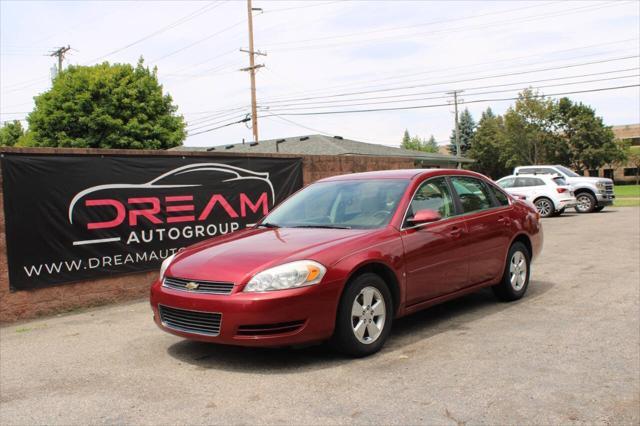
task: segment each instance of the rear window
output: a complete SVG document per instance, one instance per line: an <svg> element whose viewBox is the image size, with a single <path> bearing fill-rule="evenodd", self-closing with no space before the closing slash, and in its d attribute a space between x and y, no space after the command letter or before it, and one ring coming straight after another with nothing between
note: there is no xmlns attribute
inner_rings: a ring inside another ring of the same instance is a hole
<svg viewBox="0 0 640 426"><path fill-rule="evenodd" d="M520 168L522 169L518 169L517 173L520 174L535 174L536 170L537 169L531 168Z"/></svg>
<svg viewBox="0 0 640 426"><path fill-rule="evenodd" d="M563 186L567 185L565 178L561 177L556 177L552 180L559 186Z"/></svg>

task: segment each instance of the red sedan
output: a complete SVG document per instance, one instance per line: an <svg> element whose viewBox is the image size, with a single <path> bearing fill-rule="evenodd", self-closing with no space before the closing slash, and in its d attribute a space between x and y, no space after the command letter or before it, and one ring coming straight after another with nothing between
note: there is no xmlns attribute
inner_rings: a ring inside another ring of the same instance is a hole
<svg viewBox="0 0 640 426"><path fill-rule="evenodd" d="M151 302L156 323L163 330L190 339L237 345L284 346L329 340L340 350L354 356L365 356L378 351L387 339L394 319L491 285L498 299L509 301L520 299L526 292L530 275L530 263L541 251L543 239L542 227L536 210L526 203L513 198L482 175L464 170L417 169L372 172L331 177L308 186L291 197L270 213L256 226L205 241L190 247L165 260L158 279L151 288Z"/></svg>

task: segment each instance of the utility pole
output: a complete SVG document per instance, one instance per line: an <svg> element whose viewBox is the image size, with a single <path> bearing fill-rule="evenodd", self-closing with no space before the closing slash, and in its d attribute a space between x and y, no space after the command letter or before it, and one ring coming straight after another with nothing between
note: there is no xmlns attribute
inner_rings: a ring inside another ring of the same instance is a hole
<svg viewBox="0 0 640 426"><path fill-rule="evenodd" d="M265 53L254 50L253 34L253 11L262 11L262 9L252 7L252 0L247 0L248 23L249 41L249 50L240 49L240 51L245 52L249 54L249 67L241 69L241 71L248 71L250 75L251 87L252 117L252 127L254 142L259 142L257 109L256 90L256 82L255 75L258 68L264 67L264 64L255 65L255 55L267 56Z"/></svg>
<svg viewBox="0 0 640 426"><path fill-rule="evenodd" d="M68 45L65 47L63 46L52 52L50 54L51 57L57 57L58 59L58 66L57 70L59 74L62 70L62 65L65 54L72 48Z"/></svg>
<svg viewBox="0 0 640 426"><path fill-rule="evenodd" d="M455 90L451 92L447 92L447 94L453 95L454 99L453 104L454 102L455 120L455 136L456 156L459 157L461 156L460 139L459 123L458 106L458 94L464 91L462 90ZM461 168L461 164L462 163L458 162L458 168Z"/></svg>

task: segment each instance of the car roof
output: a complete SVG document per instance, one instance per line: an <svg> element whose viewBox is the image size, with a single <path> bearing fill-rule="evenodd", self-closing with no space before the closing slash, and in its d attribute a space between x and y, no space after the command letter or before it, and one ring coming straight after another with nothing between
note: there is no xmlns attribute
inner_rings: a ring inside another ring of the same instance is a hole
<svg viewBox="0 0 640 426"><path fill-rule="evenodd" d="M542 174L524 173L520 173L522 174L512 175L506 176L500 179L508 178L512 178L527 177L534 178L545 179L549 180L561 177L563 176L561 176L553 174Z"/></svg>
<svg viewBox="0 0 640 426"><path fill-rule="evenodd" d="M451 175L467 175L477 177L484 177L481 175L471 171L459 169L444 169L435 168L431 169L407 169L385 170L356 173L346 174L328 177L318 180L318 182L338 181L347 180L389 179L400 179L411 180L422 176Z"/></svg>

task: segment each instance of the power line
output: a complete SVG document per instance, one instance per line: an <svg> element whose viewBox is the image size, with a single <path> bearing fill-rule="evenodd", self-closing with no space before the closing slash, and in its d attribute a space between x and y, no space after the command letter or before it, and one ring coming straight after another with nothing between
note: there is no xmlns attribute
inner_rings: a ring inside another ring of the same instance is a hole
<svg viewBox="0 0 640 426"><path fill-rule="evenodd" d="M333 107L356 106L405 102L413 102L427 100L447 98L445 96L410 99L390 100L383 101L349 104L341 103L351 100L328 101L307 104L303 103L274 106L280 111L288 109L292 107L299 106L292 109L320 109ZM534 83L540 82L561 80L582 77L580 76L570 76L557 78L536 80L528 82L524 82L501 84L461 89L463 91L479 90L489 88L495 88L509 86L519 86L515 89L495 90L486 92L472 93L467 93L470 95L488 94L509 92L530 86ZM640 75L635 74L629 75L579 81L538 86L538 88L555 87L590 83L639 77ZM391 97L408 97L417 95L395 95L393 96L386 96L358 99L354 99L353 101L385 99ZM444 93L440 91L423 92L421 95ZM638 70L640 67L636 67L627 70ZM332 105L316 105L320 103L326 104L329 103ZM590 75L604 74L602 73L594 73ZM591 74L586 74L582 76L587 76Z"/></svg>
<svg viewBox="0 0 640 426"><path fill-rule="evenodd" d="M244 23L244 19L239 21L238 21L231 25L226 27L221 30L204 37L193 42L187 45L166 54L149 62L152 63L156 63L162 60L175 55L183 51L191 48L225 32L238 26Z"/></svg>
<svg viewBox="0 0 640 426"><path fill-rule="evenodd" d="M333 36L320 37L307 39L278 42L270 43L266 46L277 46L291 44L296 44L317 41L337 39L342 39L354 36L361 36L385 32L404 30L411 28L415 28L459 21L479 18L482 17L502 14L550 5L561 2L553 1L528 6L504 10L495 12L491 12L450 19L426 22L424 23L394 27L390 28L355 32Z"/></svg>
<svg viewBox="0 0 640 426"><path fill-rule="evenodd" d="M262 117L278 117L283 118L283 116L310 116L357 113L364 113L388 111L395 111L421 109L444 107L449 107L450 103L443 103L439 104L434 104L414 106L371 109L313 112L305 112L297 113L293 112L281 113L273 113L266 115ZM640 87L640 84L629 85L600 88L576 91L561 92L544 95L532 95L535 97L540 97L563 96L575 94L587 93L626 89L627 88ZM459 104L468 104L494 102L500 102L518 100L518 97L510 97L506 98L492 98L464 101L459 102ZM212 131L248 120L246 117L245 119L209 129L189 135L191 136Z"/></svg>
<svg viewBox="0 0 640 426"><path fill-rule="evenodd" d="M200 123L195 125L187 126L189 130L197 130L209 127L209 126L216 125L222 123L228 122L230 120L234 120L242 117L246 117L248 113L243 113L239 114L238 113L234 114L230 117L223 118L221 117L213 122L209 122L205 124L204 123Z"/></svg>
<svg viewBox="0 0 640 426"><path fill-rule="evenodd" d="M281 8L271 9L267 11L263 12L263 14L269 14L283 12L291 10L295 10L308 8L328 5L330 4L341 3L341 1L339 0L333 0L335 1L330 1L322 3L307 4L307 5L300 6L296 6Z"/></svg>
<svg viewBox="0 0 640 426"><path fill-rule="evenodd" d="M472 26L465 26L454 28L448 28L424 32L419 32L408 34L404 34L385 37L371 38L360 40L343 41L339 43L325 44L311 44L289 47L270 49L276 51L289 51L330 48L335 47L344 47L353 44L377 42L379 41L401 37L409 37L435 35L448 35L455 33L469 31L482 30L496 26L507 25L563 16L582 11L592 11L607 7L617 6L630 3L631 2L613 2L613 4L605 4L591 5L568 9L556 12L530 16L517 19L513 19Z"/></svg>
<svg viewBox="0 0 640 426"><path fill-rule="evenodd" d="M380 85L372 86L362 86L362 83L370 83L387 80L397 79L424 74L431 74L442 71L449 71L460 68L467 69L485 65L495 64L505 62L511 63L520 59L531 58L546 55L553 55L576 50L580 50L616 44L624 43L638 40L635 38L626 39L582 46L574 48L550 51L538 54L504 58L496 61L492 61L470 64L464 66L435 69L413 73L382 78L365 80L355 86L362 89L370 87L380 87ZM285 102L289 102L308 99L303 97L294 97L286 95L263 99L265 103ZM348 86L353 88L355 83L349 83L347 84L335 85L313 90L299 91L296 95L311 94L344 87ZM553 60L549 61L538 61L534 64L539 64L557 62L558 60ZM221 112L233 110L234 106L230 106L229 109L224 109L210 112ZM576 59L595 55L577 56L579 57L564 58L560 60L569 59ZM332 103L337 101L316 101L316 103ZM311 98L312 99L319 99L324 98L324 95ZM457 76L464 76L470 73L462 73ZM394 96L409 96L407 95L391 95ZM530 64L517 65L519 67ZM424 81L424 79L420 79L415 81ZM286 85L291 85L288 80ZM422 94L429 94L434 92L430 92ZM378 96L378 98L383 98L383 96ZM267 67L266 70L272 70Z"/></svg>
<svg viewBox="0 0 640 426"><path fill-rule="evenodd" d="M381 81L394 80L400 80L413 76L443 72L449 73L453 70L458 69L466 69L475 68L480 66L496 64L506 62L512 63L521 59L532 58L547 55L553 55L572 51L623 43L631 41L637 42L638 38L627 39L589 45L574 48L544 52L539 54L505 58L497 60L463 65L454 67L450 67L416 72L405 74L398 74L386 77L374 79L364 80L357 84L349 83L324 87L319 89L307 90L306 93L309 94L347 87L353 88L364 89L372 87L380 87L380 85L370 86L362 85L366 83L376 83ZM576 57L557 59L542 62L538 61L534 64L556 62L567 59L576 59L602 55L602 53L583 55ZM269 99L276 100L291 98L286 95ZM408 83L419 81L424 81L424 79L409 80L403 82ZM518 67L532 64L519 64Z"/></svg>
<svg viewBox="0 0 640 426"><path fill-rule="evenodd" d="M236 124L243 123L250 121L250 117L245 117L244 119L216 127L198 132L190 134L189 135L189 136L193 136L209 132L216 130Z"/></svg>
<svg viewBox="0 0 640 426"><path fill-rule="evenodd" d="M323 115L337 114L360 113L372 112L393 111L419 109L432 108L434 107L449 106L448 102L443 104L422 105L402 107L391 107L371 109L347 110L312 112L292 112L278 113L282 116L300 116ZM585 90L556 93L545 95L540 95L536 97L564 96L565 95L604 91L626 89L624 88L640 87L640 84L636 84L632 85L628 85ZM519 97L511 97L507 98L493 98L458 102L461 104L484 103L489 102L497 102L502 101L517 100Z"/></svg>
<svg viewBox="0 0 640 426"><path fill-rule="evenodd" d="M208 12L222 5L224 2L216 1L204 6L153 32L128 44L113 50L88 62L91 63L96 62L114 54L118 53L138 44L183 24L198 17L203 14Z"/></svg>
<svg viewBox="0 0 640 426"><path fill-rule="evenodd" d="M619 61L638 58L640 55L630 55L621 57L607 59L603 60L578 63L554 67L549 67L523 71L490 75L471 79L446 81L435 83L393 87L374 90L360 91L341 93L328 95L307 97L303 98L294 98L275 101L270 102L273 104L295 100L307 100L333 98L364 94L386 92L413 89L437 85L452 84L457 84L461 82L484 80L494 78L520 75L548 71L573 68L588 65L592 65Z"/></svg>

